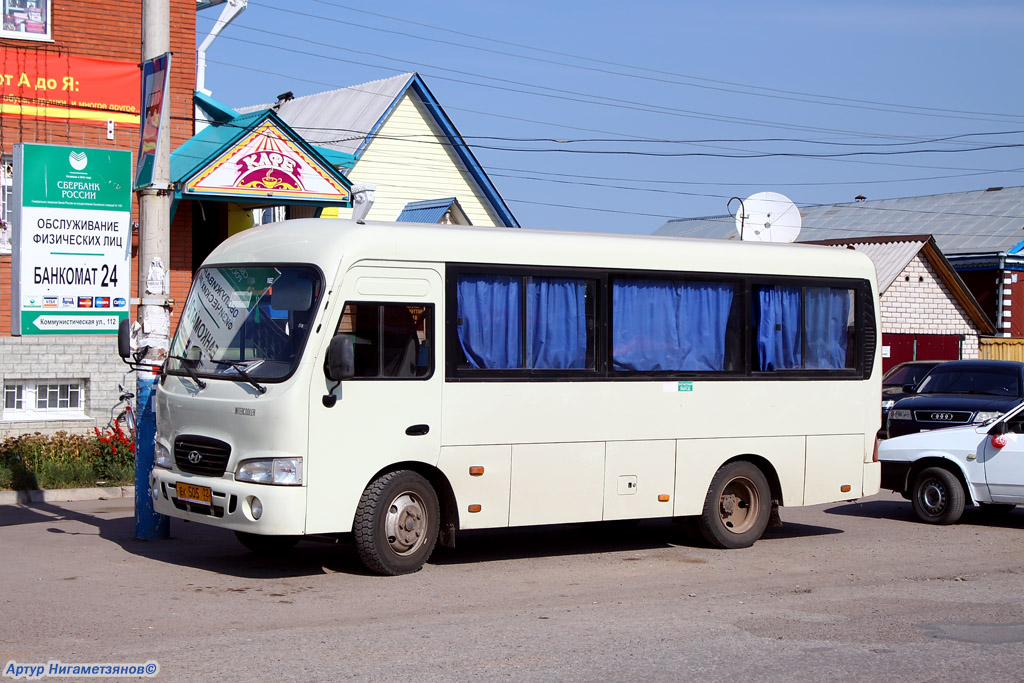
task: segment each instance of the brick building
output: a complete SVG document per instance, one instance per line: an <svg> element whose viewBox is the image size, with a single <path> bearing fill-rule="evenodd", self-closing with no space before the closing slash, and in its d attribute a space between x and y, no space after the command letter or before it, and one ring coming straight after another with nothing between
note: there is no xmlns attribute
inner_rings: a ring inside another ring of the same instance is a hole
<svg viewBox="0 0 1024 683"><path fill-rule="evenodd" d="M10 226L14 146L22 142L126 150L135 156L138 144L139 64L141 53L141 2L126 0L25 0L19 11L6 14L0 36L0 139L3 220ZM113 335L19 336L12 334L12 259L8 239L0 243L0 381L4 398L0 415L0 437L31 432L79 431L107 423L125 367L117 356ZM169 99L171 148L177 148L193 135L192 94L195 86L195 0L171 0L170 36L173 58ZM170 271L172 292L186 292L192 276L191 207L185 204L178 210L172 230ZM130 85L111 95L134 104L133 112L102 98L106 69L131 79ZM74 101L69 91L97 88L101 95L85 105ZM137 247L132 245L132 297L138 297ZM137 201L133 200L133 219L138 220Z"/></svg>
<svg viewBox="0 0 1024 683"><path fill-rule="evenodd" d="M936 246L935 239L927 234L895 237L872 237L811 242L817 244L855 249L869 256L875 264L880 295L882 331L883 372L900 363L912 360L950 360L979 358L980 337L995 334L995 328L964 282Z"/></svg>

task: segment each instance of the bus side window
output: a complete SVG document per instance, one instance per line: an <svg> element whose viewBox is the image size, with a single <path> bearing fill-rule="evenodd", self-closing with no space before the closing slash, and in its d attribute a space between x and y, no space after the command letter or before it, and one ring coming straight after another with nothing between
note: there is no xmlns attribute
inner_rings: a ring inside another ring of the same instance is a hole
<svg viewBox="0 0 1024 683"><path fill-rule="evenodd" d="M400 304L352 303L347 305L334 334L349 334L353 336L355 378L419 378L429 376L431 369L431 338L432 330L429 312L433 307Z"/></svg>

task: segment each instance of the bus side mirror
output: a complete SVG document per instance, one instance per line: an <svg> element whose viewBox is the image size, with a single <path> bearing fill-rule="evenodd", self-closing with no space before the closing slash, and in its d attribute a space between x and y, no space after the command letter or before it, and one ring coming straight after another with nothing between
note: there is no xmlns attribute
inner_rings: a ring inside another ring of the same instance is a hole
<svg viewBox="0 0 1024 683"><path fill-rule="evenodd" d="M1005 434L1009 432L1007 421L1008 420L1002 419L996 421L988 431L987 434L994 435Z"/></svg>
<svg viewBox="0 0 1024 683"><path fill-rule="evenodd" d="M128 359L131 354L131 341L130 322L128 318L120 320L118 331L118 350L119 356L123 359Z"/></svg>
<svg viewBox="0 0 1024 683"><path fill-rule="evenodd" d="M329 344L324 364L324 369L326 377L335 383L327 394L322 397L322 402L325 407L331 408L336 404L337 398L334 394L334 390L339 386L341 381L354 376L354 349L352 336L344 334L340 334L333 337Z"/></svg>
<svg viewBox="0 0 1024 683"><path fill-rule="evenodd" d="M333 337L329 344L325 361L325 374L329 380L338 381L349 379L354 376L354 349L352 337L346 334L340 334Z"/></svg>

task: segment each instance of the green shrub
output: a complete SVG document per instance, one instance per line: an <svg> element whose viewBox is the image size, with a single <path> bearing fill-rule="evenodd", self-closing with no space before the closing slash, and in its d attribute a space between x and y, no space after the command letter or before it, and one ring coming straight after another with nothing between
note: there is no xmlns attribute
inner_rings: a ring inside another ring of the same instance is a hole
<svg viewBox="0 0 1024 683"><path fill-rule="evenodd" d="M100 479L116 486L134 481L134 441L116 426L113 430L95 430L93 435L70 434L58 431L54 436L46 436L38 433L7 438L0 443L0 487L18 490L65 488L92 486Z"/></svg>
<svg viewBox="0 0 1024 683"><path fill-rule="evenodd" d="M39 468L35 473L39 488L50 489L90 487L95 485L96 476L91 464L84 461L73 461L61 462L54 459L41 461Z"/></svg>

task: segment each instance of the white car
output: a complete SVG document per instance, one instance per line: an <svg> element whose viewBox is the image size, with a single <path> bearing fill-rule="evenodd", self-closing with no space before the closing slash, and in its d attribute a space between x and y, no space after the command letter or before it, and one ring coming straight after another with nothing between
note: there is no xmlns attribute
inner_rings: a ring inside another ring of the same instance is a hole
<svg viewBox="0 0 1024 683"><path fill-rule="evenodd" d="M1024 402L996 420L986 424L942 429L911 434L890 439L879 443L878 453L881 464L881 487L895 491L912 501L915 513L922 521L935 524L953 524L960 518L966 504L979 504L986 512L999 513L1009 512L1017 505L1024 505Z"/></svg>

